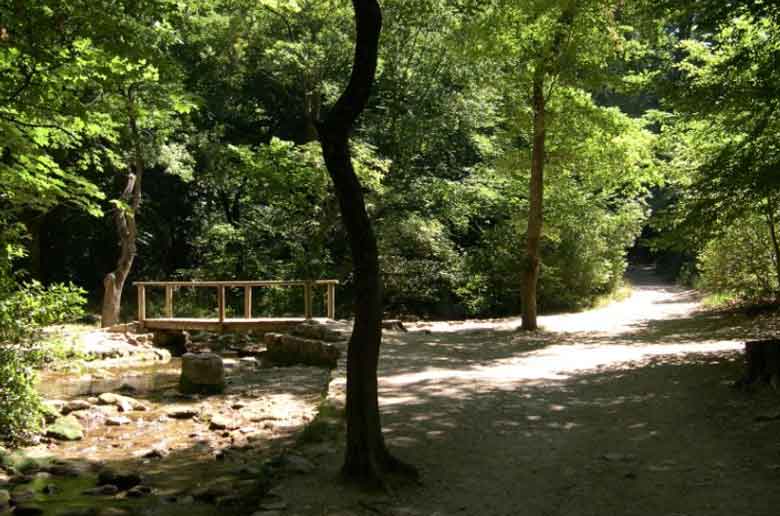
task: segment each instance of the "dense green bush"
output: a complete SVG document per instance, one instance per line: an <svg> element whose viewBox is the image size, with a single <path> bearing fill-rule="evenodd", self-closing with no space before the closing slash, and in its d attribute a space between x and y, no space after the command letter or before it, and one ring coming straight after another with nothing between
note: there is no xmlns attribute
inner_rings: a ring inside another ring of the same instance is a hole
<svg viewBox="0 0 780 516"><path fill-rule="evenodd" d="M46 359L46 351L35 347L36 340L42 327L47 325L74 319L80 315L85 302L84 291L71 285L56 285L45 287L37 282L27 283L16 289L8 288L13 282L5 281L6 290L0 294L0 387L0 440L14 442L26 441L37 429L40 423L40 402L36 392L34 367Z"/></svg>
<svg viewBox="0 0 780 516"><path fill-rule="evenodd" d="M698 257L698 266L700 271L699 286L706 291L723 296L749 301L758 301L770 298L777 298L780 293L780 287L778 275L777 258L766 218L754 213L748 213L742 217L735 219L714 238L708 242Z"/></svg>

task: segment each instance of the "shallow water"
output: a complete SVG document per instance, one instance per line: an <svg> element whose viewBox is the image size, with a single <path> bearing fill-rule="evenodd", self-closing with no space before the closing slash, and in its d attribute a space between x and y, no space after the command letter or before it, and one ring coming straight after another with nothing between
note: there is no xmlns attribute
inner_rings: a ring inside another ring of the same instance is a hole
<svg viewBox="0 0 780 516"><path fill-rule="evenodd" d="M119 368L82 373L45 372L40 375L36 388L44 398L53 399L69 399L88 396L95 396L103 393L124 390L129 390L141 394L150 393L167 389L177 384L181 369L181 359L172 359L169 363Z"/></svg>

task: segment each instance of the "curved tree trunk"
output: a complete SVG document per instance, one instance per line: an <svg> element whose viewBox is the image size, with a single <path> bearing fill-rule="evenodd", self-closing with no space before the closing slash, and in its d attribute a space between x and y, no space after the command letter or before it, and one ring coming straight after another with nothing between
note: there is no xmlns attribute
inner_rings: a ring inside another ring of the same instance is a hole
<svg viewBox="0 0 780 516"><path fill-rule="evenodd" d="M355 56L349 84L323 123L318 126L318 134L327 168L333 181L350 244L355 276L355 318L354 329L348 344L347 373L347 438L345 460L342 470L343 476L357 481L381 484L383 473L395 471L416 474L414 469L393 458L388 452L382 435L378 403L377 367L381 341L382 289L376 239L367 213L361 186L353 167L349 144L349 136L357 119L366 106L375 77L381 21L381 10L377 0L353 0L357 29Z"/></svg>
<svg viewBox="0 0 780 516"><path fill-rule="evenodd" d="M119 202L114 208L114 219L116 227L120 250L119 256L115 270L107 274L104 278L104 291L101 322L102 327L109 327L118 323L120 314L122 293L127 278L131 270L136 254L136 240L137 234L136 217L141 201L141 189L144 166L142 157L140 136L137 125L133 93L130 90L127 94L128 114L128 128L133 147L133 156L128 166L127 181Z"/></svg>
<svg viewBox="0 0 780 516"><path fill-rule="evenodd" d="M546 128L545 120L546 108L544 89L544 72L540 67L534 77L532 98L534 114L532 161L529 193L529 210L526 240L526 254L524 262L521 292L522 298L522 329L532 331L538 329L537 318L537 287L540 268L540 250L543 222L543 194Z"/></svg>

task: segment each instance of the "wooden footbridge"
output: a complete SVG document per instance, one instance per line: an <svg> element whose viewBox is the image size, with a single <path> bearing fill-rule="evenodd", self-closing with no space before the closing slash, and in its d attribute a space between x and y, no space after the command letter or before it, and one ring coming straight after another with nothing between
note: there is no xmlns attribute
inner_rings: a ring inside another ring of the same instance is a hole
<svg viewBox="0 0 780 516"><path fill-rule="evenodd" d="M153 281L134 283L138 291L138 321L148 330L200 330L220 332L229 331L244 331L255 330L269 332L284 331L313 317L313 292L318 287L326 289L325 306L326 318L335 319L335 287L340 283L336 280L318 280L314 281ZM255 317L253 313L253 288L277 288L279 287L294 288L303 288L304 305L302 317ZM175 291L182 288L207 288L216 290L217 318L198 318L174 317L173 303ZM163 288L165 292L165 300L162 318L147 318L147 288ZM243 289L243 317L227 317L226 296L231 289Z"/></svg>

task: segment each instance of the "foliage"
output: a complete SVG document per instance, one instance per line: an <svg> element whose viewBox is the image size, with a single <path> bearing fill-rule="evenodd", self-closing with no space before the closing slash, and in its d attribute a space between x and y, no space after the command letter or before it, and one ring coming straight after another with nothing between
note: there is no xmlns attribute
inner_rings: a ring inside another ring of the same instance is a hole
<svg viewBox="0 0 780 516"><path fill-rule="evenodd" d="M32 368L46 358L46 351L32 348L41 326L72 320L81 314L84 301L84 291L71 285L53 285L47 288L36 282L31 282L11 292L4 292L0 297L0 376L3 380L0 390L0 440L18 442L27 440L37 430L40 423L40 409L39 400L35 387L35 374Z"/></svg>
<svg viewBox="0 0 780 516"><path fill-rule="evenodd" d="M748 213L732 222L720 231L717 237L707 242L698 259L700 273L699 286L707 291L732 298L754 302L777 298L780 294L777 257L774 253L771 234L766 222L766 217L756 213Z"/></svg>

